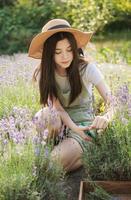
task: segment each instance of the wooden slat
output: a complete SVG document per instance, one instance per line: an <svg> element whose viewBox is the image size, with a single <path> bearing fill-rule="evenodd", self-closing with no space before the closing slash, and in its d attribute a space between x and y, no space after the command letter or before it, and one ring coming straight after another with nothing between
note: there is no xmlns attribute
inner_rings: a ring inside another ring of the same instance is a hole
<svg viewBox="0 0 131 200"><path fill-rule="evenodd" d="M80 185L79 200L84 200L84 194L89 192L92 191L93 191L92 183L95 183L102 187L106 191L111 194L114 194L115 197L115 194L119 196L121 196L120 200L131 200L131 181L94 181L96 182L92 181L92 182L81 181Z"/></svg>
<svg viewBox="0 0 131 200"><path fill-rule="evenodd" d="M82 200L83 199L84 189L84 182L82 181L81 180L80 185L79 196L79 200Z"/></svg>
<svg viewBox="0 0 131 200"><path fill-rule="evenodd" d="M131 181L95 181L96 185L97 184L107 191L107 192L111 193L126 194L130 194L131 192ZM83 185L84 183L84 190L88 191L87 192L91 190L92 190L92 188L91 183L84 182Z"/></svg>

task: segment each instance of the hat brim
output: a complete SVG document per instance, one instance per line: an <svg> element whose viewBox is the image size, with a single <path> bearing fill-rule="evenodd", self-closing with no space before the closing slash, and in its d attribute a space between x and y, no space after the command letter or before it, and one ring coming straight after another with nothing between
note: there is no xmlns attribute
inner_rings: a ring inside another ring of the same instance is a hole
<svg viewBox="0 0 131 200"><path fill-rule="evenodd" d="M42 55L43 45L44 43L49 37L58 32L69 32L73 34L76 40L78 48L80 48L85 47L90 40L93 33L91 32L83 32L76 29L70 28L62 28L58 29L49 30L46 32L42 32L36 35L33 39L30 45L28 53L28 56L33 58L40 59L41 59Z"/></svg>

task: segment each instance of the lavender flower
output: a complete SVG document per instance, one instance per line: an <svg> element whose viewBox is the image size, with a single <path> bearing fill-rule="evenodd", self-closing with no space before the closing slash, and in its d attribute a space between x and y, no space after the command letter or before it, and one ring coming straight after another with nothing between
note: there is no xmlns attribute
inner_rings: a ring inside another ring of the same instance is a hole
<svg viewBox="0 0 131 200"><path fill-rule="evenodd" d="M45 148L44 154L46 158L49 156L49 150L47 146Z"/></svg>
<svg viewBox="0 0 131 200"><path fill-rule="evenodd" d="M120 87L119 88L117 92L117 94L116 94L118 99L121 104L126 104L128 102L129 94L129 90L127 85L125 84Z"/></svg>
<svg viewBox="0 0 131 200"><path fill-rule="evenodd" d="M30 83L28 82L31 81L31 75L29 74L33 73L34 69L34 66L36 66L38 62L33 59L29 58L26 54L15 54L12 56L1 56L0 59L1 77L0 75L0 85L7 86L13 86L17 85L20 79L26 83ZM28 66L28 71L27 69ZM22 78L17 78L20 77Z"/></svg>
<svg viewBox="0 0 131 200"><path fill-rule="evenodd" d="M46 140L49 134L49 133L48 129L46 129L42 132L42 136L43 140Z"/></svg>
<svg viewBox="0 0 131 200"><path fill-rule="evenodd" d="M38 146L36 146L34 150L36 156L39 156L40 154L40 147Z"/></svg>
<svg viewBox="0 0 131 200"><path fill-rule="evenodd" d="M37 135L34 136L32 141L34 142L32 143L36 145L41 143L39 142L41 141L39 136Z"/></svg>
<svg viewBox="0 0 131 200"><path fill-rule="evenodd" d="M0 120L0 132L1 140L3 140L8 139L17 144L19 143L23 144L27 142L27 140L31 139L32 138L32 134L36 134L35 126L34 125L32 121L32 119L31 112L26 108L20 108L14 107L12 111L9 116L4 118Z"/></svg>

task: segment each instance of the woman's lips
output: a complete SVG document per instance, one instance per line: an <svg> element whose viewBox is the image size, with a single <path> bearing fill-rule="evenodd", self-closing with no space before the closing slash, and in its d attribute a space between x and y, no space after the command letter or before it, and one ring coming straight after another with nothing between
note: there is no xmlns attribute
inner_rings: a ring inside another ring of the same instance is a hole
<svg viewBox="0 0 131 200"><path fill-rule="evenodd" d="M62 64L68 64L69 62L70 61L66 61L62 62Z"/></svg>

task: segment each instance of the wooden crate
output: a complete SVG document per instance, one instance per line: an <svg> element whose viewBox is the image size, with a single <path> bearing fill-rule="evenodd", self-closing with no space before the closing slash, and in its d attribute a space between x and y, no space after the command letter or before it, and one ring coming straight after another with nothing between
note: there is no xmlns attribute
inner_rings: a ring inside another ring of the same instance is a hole
<svg viewBox="0 0 131 200"><path fill-rule="evenodd" d="M111 199L118 199L118 198L115 197L119 197L119 199L120 200L131 200L131 181L96 181L93 183L95 183L99 186L100 186L106 191L114 197L114 198ZM88 200L86 196L89 192L93 191L93 187L90 185L94 182L91 182L81 181L80 186L79 196L79 200Z"/></svg>

